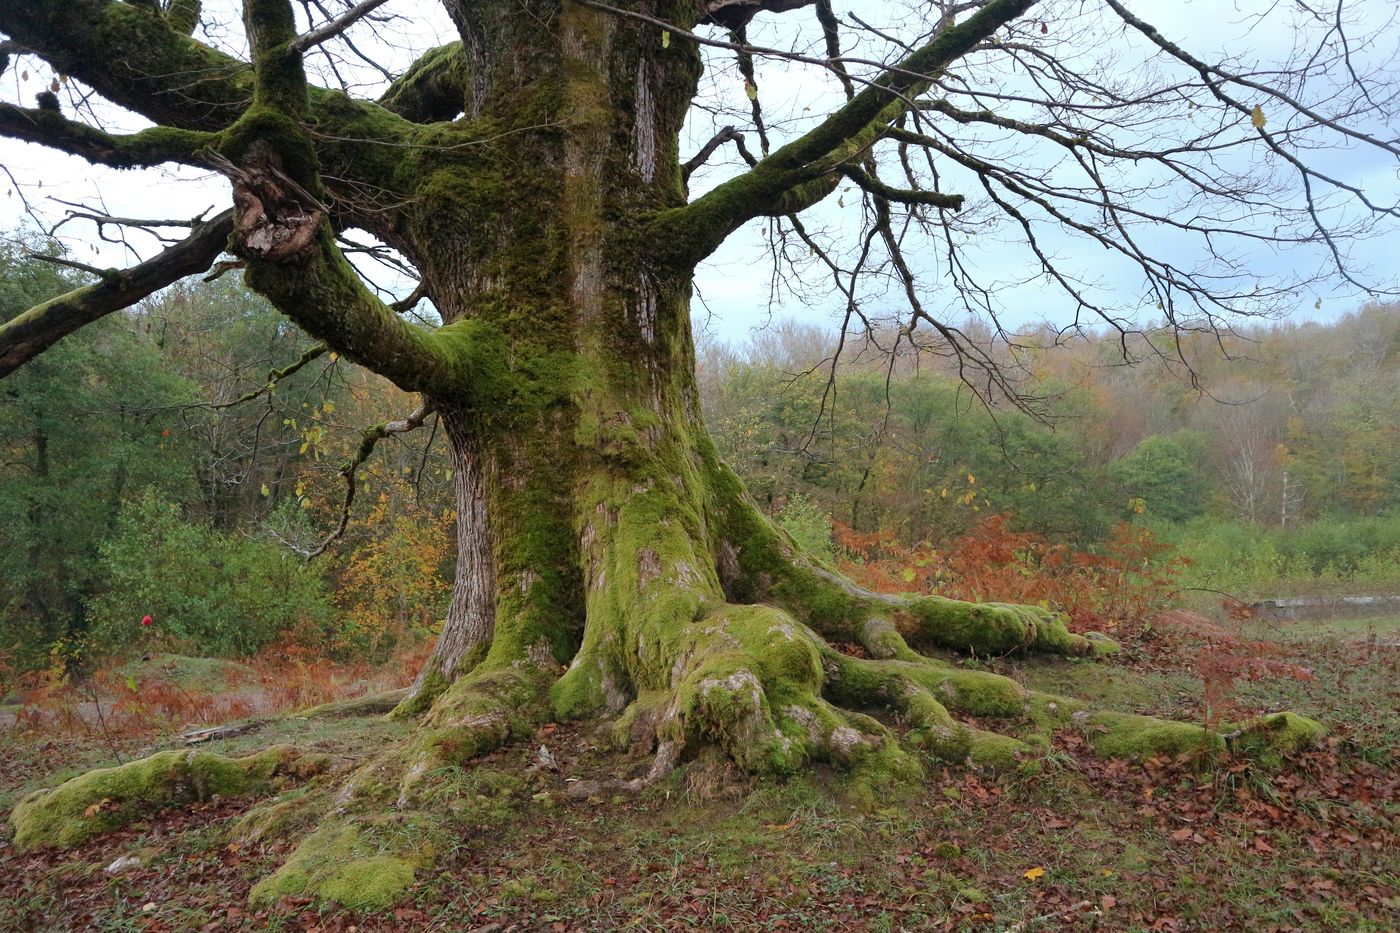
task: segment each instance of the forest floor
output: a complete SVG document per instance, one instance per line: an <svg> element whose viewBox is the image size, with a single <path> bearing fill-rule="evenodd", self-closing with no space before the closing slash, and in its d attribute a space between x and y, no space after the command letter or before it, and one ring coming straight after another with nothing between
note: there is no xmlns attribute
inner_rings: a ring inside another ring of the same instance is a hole
<svg viewBox="0 0 1400 933"><path fill-rule="evenodd" d="M543 727L531 742L501 749L452 775L465 790L456 843L394 909L366 914L290 899L256 910L246 901L249 888L286 858L294 839L247 846L229 840L228 826L255 802L233 799L160 814L66 852L19 853L0 835L0 930L285 930L289 931L510 930L1394 930L1400 908L1400 618L1307 623L1245 623L1246 634L1271 646L1271 657L1311 671L1311 679L1257 674L1258 669L1212 663L1195 637L1158 629L1110 663L1005 659L985 666L1041 689L1083 697L1110 707L1200 721L1206 695L1249 712L1289 708L1325 721L1333 731L1324 745L1271 772L1238 761L1204 769L1184 761L1111 762L1094 758L1076 735L1062 734L1049 756L1021 770L994 774L930 765L927 781L901 797L872 803L848 792L841 775L821 770L787 780L751 780L720 764L695 763L641 795L575 801L564 793L566 779L617 773L631 764L598 748L588 727ZM0 813L28 790L150 748L179 747L179 732L127 737L41 727L22 714L0 737ZM208 746L233 755L281 741L316 748L348 764L412 728L380 717L325 718L274 716L256 730ZM553 751L558 771L530 768L541 744ZM140 863L112 874L104 870L122 855Z"/></svg>

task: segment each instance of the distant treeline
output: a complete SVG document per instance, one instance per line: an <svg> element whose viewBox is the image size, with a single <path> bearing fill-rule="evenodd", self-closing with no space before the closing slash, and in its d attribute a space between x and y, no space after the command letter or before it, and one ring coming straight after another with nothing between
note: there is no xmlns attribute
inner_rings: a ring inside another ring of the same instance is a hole
<svg viewBox="0 0 1400 933"><path fill-rule="evenodd" d="M723 452L762 501L777 509L794 493L861 532L890 527L912 541L937 540L962 531L986 511L1011 514L1019 526L1082 545L1099 539L1114 522L1126 519L1178 524L1205 516L1278 529L1314 521L1383 516L1400 508L1400 306L1374 304L1334 322L1259 326L1222 338L1210 333L1121 337L1115 333L1059 337L1051 332L1023 336L1015 350L988 339L987 346L1018 379L1019 406L1004 395L988 399L957 378L956 361L907 354L891 366L887 356L857 347L838 360L832 379L831 338L818 328L789 324L758 334L749 346L702 345L701 366L708 422Z"/></svg>

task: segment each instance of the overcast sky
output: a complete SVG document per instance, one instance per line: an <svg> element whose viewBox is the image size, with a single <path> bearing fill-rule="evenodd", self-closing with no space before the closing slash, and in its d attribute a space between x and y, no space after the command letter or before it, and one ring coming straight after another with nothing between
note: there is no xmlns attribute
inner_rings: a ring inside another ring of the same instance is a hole
<svg viewBox="0 0 1400 933"><path fill-rule="evenodd" d="M10 177L1 176L0 227L10 230L26 220L25 202L50 225L65 215L64 201L101 205L114 216L186 218L228 205L228 185L223 179L188 169L121 171L96 168L78 159L8 140L0 140L0 160ZM770 290L772 266L766 251L765 227L757 222L737 233L698 273L695 321L723 339L742 340L750 329L776 317L796 317L822 324L834 322L839 303L819 297L824 282L816 269L804 277L815 290L797 298ZM1225 0L1135 0L1132 9L1196 55L1212 60L1226 50L1265 62L1285 58L1296 39L1290 18L1280 14L1253 21ZM842 100L839 87L824 70L759 60L760 99L776 125L775 147ZM1141 272L1106 258L1102 249L1045 227L1044 244L1070 269L1094 283L1107 304L1151 318L1154 309L1145 302ZM1388 205L1400 198L1400 168L1393 157L1351 146L1320 154L1316 164ZM978 275L989 281L1015 282L1028 277L1027 252L1007 228L968 241L967 255ZM395 39L376 53L393 72L401 70L408 54L390 46L426 48L448 33L444 19L421 12L430 5L406 0L392 0L385 9L412 15L387 30ZM1042 319L1064 325L1072 313L1072 303L1038 281L1006 289L999 297L1007 320L1018 327ZM1365 293L1335 277L1297 297L1291 315L1328 316L1356 309L1366 298ZM135 259L122 245L98 241L91 223L69 223L59 233L75 258L101 266L129 265ZM757 44L818 46L819 36L806 12L761 18L750 30L750 39ZM1400 262L1400 232L1392 225L1388 235L1357 245L1352 257L1377 283L1394 285ZM957 319L961 311L943 282L939 252L933 246L910 253L931 310ZM55 76L33 58L12 64L0 81L0 98L28 106ZM700 100L707 108L746 108L742 85L726 54L717 52ZM859 199L852 194L834 196L804 217L810 227L829 231L834 241L859 228ZM1283 276L1322 258L1315 248L1280 254L1265 249L1249 255L1251 267L1260 277ZM867 21L893 30L915 19L901 2L836 2L837 13L854 12ZM1074 15L1096 5L1088 0L1049 0L1031 14L1045 20L1047 40L1072 27ZM693 114L686 151L696 149L719 126L737 119L700 108ZM1382 41L1356 51L1363 62L1386 63L1400 59L1400 29L1390 29ZM236 37L237 10L226 1L204 4L213 34ZM1358 2L1358 35L1395 14L1392 0ZM695 177L693 195L738 169L731 160ZM108 109L98 111L108 128L127 132L142 125L139 120ZM870 310L897 309L896 297L869 293ZM1153 242L1153 247L1168 253L1199 248L1161 237ZM850 55L885 56L888 50L866 43L843 50ZM137 231L129 241L148 257L157 246ZM1376 127L1394 140L1400 127Z"/></svg>

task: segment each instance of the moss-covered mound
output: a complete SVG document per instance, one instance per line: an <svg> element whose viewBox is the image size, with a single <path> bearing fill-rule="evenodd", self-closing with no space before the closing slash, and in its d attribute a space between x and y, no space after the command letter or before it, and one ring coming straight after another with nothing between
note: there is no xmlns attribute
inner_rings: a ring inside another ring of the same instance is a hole
<svg viewBox="0 0 1400 933"><path fill-rule="evenodd" d="M1258 717L1241 724L1228 737L1232 750L1272 767L1280 765L1284 756L1315 746L1326 732L1326 727L1315 720L1289 712L1282 712Z"/></svg>
<svg viewBox="0 0 1400 933"><path fill-rule="evenodd" d="M435 820L422 815L390 814L362 818L353 822L340 820L329 822L305 839L278 871L255 886L249 897L254 904L274 902L285 895L313 894L323 900L358 909L380 909L394 904L413 880L418 866L432 862L441 844Z"/></svg>
<svg viewBox="0 0 1400 933"><path fill-rule="evenodd" d="M306 755L283 745L240 759L202 751L169 750L116 767L91 771L51 789L36 791L20 802L11 814L16 847L22 850L44 847L69 848L102 833L112 831L154 810L206 800L216 797L262 793L272 788L277 779L303 779L326 769L329 759L319 755Z"/></svg>

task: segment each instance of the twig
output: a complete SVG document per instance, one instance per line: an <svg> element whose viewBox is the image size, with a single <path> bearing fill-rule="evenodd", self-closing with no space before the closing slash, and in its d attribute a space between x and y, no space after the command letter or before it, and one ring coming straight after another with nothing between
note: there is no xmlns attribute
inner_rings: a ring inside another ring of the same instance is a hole
<svg viewBox="0 0 1400 933"><path fill-rule="evenodd" d="M386 2L386 0L362 0L364 1L352 7L336 18L294 39L290 44L291 49L301 52L320 44L342 33L356 22Z"/></svg>

